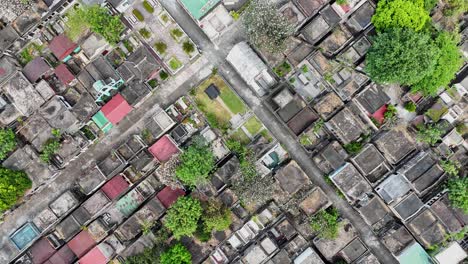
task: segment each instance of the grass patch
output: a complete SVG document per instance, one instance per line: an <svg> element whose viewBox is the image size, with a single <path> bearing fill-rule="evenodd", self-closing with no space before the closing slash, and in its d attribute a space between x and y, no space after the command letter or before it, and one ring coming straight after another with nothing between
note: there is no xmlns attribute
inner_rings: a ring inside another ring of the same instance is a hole
<svg viewBox="0 0 468 264"><path fill-rule="evenodd" d="M256 135L262 128L262 125L258 119L254 116L253 116L243 125L252 136Z"/></svg>
<svg viewBox="0 0 468 264"><path fill-rule="evenodd" d="M170 68L175 71L176 70L182 67L182 63L175 57L172 57L169 61L168 63Z"/></svg>
<svg viewBox="0 0 468 264"><path fill-rule="evenodd" d="M246 134L240 127L238 130L231 135L231 138L235 140L240 142L242 144L248 144L250 141L250 139Z"/></svg>
<svg viewBox="0 0 468 264"><path fill-rule="evenodd" d="M448 112L448 109L444 106L443 106L439 109L431 108L425 113L432 121L437 122L441 119L442 116Z"/></svg>
<svg viewBox="0 0 468 264"><path fill-rule="evenodd" d="M273 140L273 139L267 129L263 129L259 134L263 137L269 142L272 142Z"/></svg>
<svg viewBox="0 0 468 264"><path fill-rule="evenodd" d="M222 78L218 75L214 75L206 80L193 90L192 95L198 107L205 115L209 121L211 126L216 120L218 127L229 127L229 121L232 116L230 112L220 102L216 100L212 100L208 97L204 91L211 84L217 86L221 93L229 89L229 88Z"/></svg>
<svg viewBox="0 0 468 264"><path fill-rule="evenodd" d="M137 9L134 9L132 12L135 17L141 22L145 21L144 20L144 17L142 13Z"/></svg>
<svg viewBox="0 0 468 264"><path fill-rule="evenodd" d="M239 97L223 82L224 85L221 86L217 86L220 91L220 97L232 113L237 114L243 114L247 111L246 107Z"/></svg>
<svg viewBox="0 0 468 264"><path fill-rule="evenodd" d="M150 5L148 1L144 0L142 4L144 8L148 13L152 13L154 12L154 8Z"/></svg>

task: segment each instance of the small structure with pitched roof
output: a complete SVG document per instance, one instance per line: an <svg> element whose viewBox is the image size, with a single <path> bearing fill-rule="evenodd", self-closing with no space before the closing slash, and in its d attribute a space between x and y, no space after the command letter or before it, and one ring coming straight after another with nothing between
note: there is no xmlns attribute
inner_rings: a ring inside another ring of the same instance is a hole
<svg viewBox="0 0 468 264"><path fill-rule="evenodd" d="M79 51L79 46L75 43L72 42L68 37L63 34L62 34L55 37L51 40L49 44L49 48L58 60L65 62L69 60L71 57L70 55L74 52Z"/></svg>
<svg viewBox="0 0 468 264"><path fill-rule="evenodd" d="M26 78L32 83L34 83L44 76L51 73L51 68L49 64L41 57L36 57L31 61L27 64L25 66L22 71Z"/></svg>
<svg viewBox="0 0 468 264"><path fill-rule="evenodd" d="M159 161L161 162L165 162L169 160L172 156L180 152L179 148L177 146L173 141L168 135L165 135L162 137L157 141L148 149L151 154Z"/></svg>
<svg viewBox="0 0 468 264"><path fill-rule="evenodd" d="M131 112L132 108L123 97L122 95L118 94L117 94L108 102L103 106L100 110L107 119L108 121L114 125L117 125L127 114Z"/></svg>

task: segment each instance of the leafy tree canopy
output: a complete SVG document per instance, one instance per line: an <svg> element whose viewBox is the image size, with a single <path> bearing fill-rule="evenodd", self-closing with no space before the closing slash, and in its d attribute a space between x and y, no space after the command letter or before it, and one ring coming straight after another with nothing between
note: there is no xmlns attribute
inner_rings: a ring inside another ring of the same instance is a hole
<svg viewBox="0 0 468 264"><path fill-rule="evenodd" d="M12 129L8 128L4 128L0 129L0 160L2 160L6 158L8 153L13 150L14 150L17 144L15 134Z"/></svg>
<svg viewBox="0 0 468 264"><path fill-rule="evenodd" d="M455 74L462 65L463 61L460 51L457 46L457 40L456 36L451 35L447 32L443 32L436 37L435 43L439 51L435 66L433 71L425 76L411 87L413 91L420 91L426 95L435 95L440 87L447 87L452 79L454 78Z"/></svg>
<svg viewBox="0 0 468 264"><path fill-rule="evenodd" d="M439 52L436 46L429 35L424 33L417 33L412 30L406 29L394 29L381 33L375 37L373 45L367 54L366 66L366 70L370 77L377 83L396 83L404 85L411 85L420 81L427 75L433 72L436 64Z"/></svg>
<svg viewBox="0 0 468 264"><path fill-rule="evenodd" d="M185 247L180 243L173 246L166 251L161 254L160 259L160 263L163 264L191 264L191 257L192 257L190 253L187 249L186 247Z"/></svg>
<svg viewBox="0 0 468 264"><path fill-rule="evenodd" d="M458 178L450 179L448 182L448 196L453 206L461 209L466 213L468 213L468 177L460 177L462 178Z"/></svg>
<svg viewBox="0 0 468 264"><path fill-rule="evenodd" d="M192 144L180 155L180 163L176 170L176 176L185 184L192 186L194 186L206 180L209 174L215 165L215 159L209 145L200 138L196 138Z"/></svg>
<svg viewBox="0 0 468 264"><path fill-rule="evenodd" d="M249 5L245 11L242 20L248 38L251 43L260 48L272 53L279 53L285 50L286 46L286 41L292 34L294 30L285 17L279 14L278 10L273 3L267 0L260 0L256 1L250 1Z"/></svg>
<svg viewBox="0 0 468 264"><path fill-rule="evenodd" d="M199 201L190 197L181 197L170 207L167 213L166 220L164 224L169 230L173 232L174 237L178 239L185 235L190 236L196 231L197 227L197 223L200 218L202 213L202 209L201 205Z"/></svg>
<svg viewBox="0 0 468 264"><path fill-rule="evenodd" d="M90 6L84 7L79 7L74 10L68 14L69 23L67 23L68 29L76 34L77 29L82 32L84 24L88 27L94 32L102 36L107 41L111 44L117 44L120 40L120 34L124 31L124 26L121 21L119 16L114 16L110 14L108 9L97 5Z"/></svg>
<svg viewBox="0 0 468 264"><path fill-rule="evenodd" d="M24 195L25 191L32 187L32 183L24 171L17 171L11 170L0 166L0 212L7 210L17 202L17 199Z"/></svg>
<svg viewBox="0 0 468 264"><path fill-rule="evenodd" d="M211 232L212 230L221 231L228 229L232 222L231 213L229 209L224 204L217 200L211 199L206 203L202 206L204 207L202 219L206 230L207 231Z"/></svg>
<svg viewBox="0 0 468 264"><path fill-rule="evenodd" d="M443 128L439 125L434 125L430 124L420 128L418 132L416 137L418 141L426 143L430 145L435 145L440 139L441 141L441 137L444 132Z"/></svg>
<svg viewBox="0 0 468 264"><path fill-rule="evenodd" d="M338 235L339 224L338 219L338 211L334 208L329 209L320 211L310 219L310 224L313 231L318 233L317 237L328 239L335 239Z"/></svg>
<svg viewBox="0 0 468 264"><path fill-rule="evenodd" d="M383 31L387 29L402 28L407 28L416 31L420 31L430 19L429 13L425 10L424 1L420 0L384 0L378 2L377 8L375 14L372 18L372 22L378 31Z"/></svg>

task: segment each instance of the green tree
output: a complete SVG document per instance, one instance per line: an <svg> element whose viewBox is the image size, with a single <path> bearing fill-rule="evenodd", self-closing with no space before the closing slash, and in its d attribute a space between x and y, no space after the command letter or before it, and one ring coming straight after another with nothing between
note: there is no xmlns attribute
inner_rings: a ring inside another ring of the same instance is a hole
<svg viewBox="0 0 468 264"><path fill-rule="evenodd" d="M439 125L428 124L428 125L421 127L418 131L416 139L421 142L427 143L427 144L431 145L431 146L436 144L440 139L441 141L441 137L444 132L443 128Z"/></svg>
<svg viewBox="0 0 468 264"><path fill-rule="evenodd" d="M420 0L383 0L378 2L377 8L372 20L373 24L378 31L383 31L388 29L401 28L407 28L416 31L422 30L423 28L430 19L429 13L425 10L424 1Z"/></svg>
<svg viewBox="0 0 468 264"><path fill-rule="evenodd" d="M0 130L0 160L2 160L6 158L8 153L15 149L17 145L16 137L15 134L11 128L3 128L1 129Z"/></svg>
<svg viewBox="0 0 468 264"><path fill-rule="evenodd" d="M215 165L215 159L209 145L207 145L205 141L200 138L196 138L192 144L180 155L180 164L176 170L176 174L177 178L181 180L185 184L192 186L194 186L206 180L209 174Z"/></svg>
<svg viewBox="0 0 468 264"><path fill-rule="evenodd" d="M447 187L448 187L448 196L453 206L461 209L466 213L468 213L468 177L458 177L450 179L449 179Z"/></svg>
<svg viewBox="0 0 468 264"><path fill-rule="evenodd" d="M242 19L243 25L248 38L250 42L260 49L262 49L272 53L279 53L285 50L286 46L286 41L292 34L294 30L285 17L281 16L275 5L266 0L258 0L256 1L250 1L249 5L246 9Z"/></svg>
<svg viewBox="0 0 468 264"><path fill-rule="evenodd" d="M166 228L162 228L157 230L154 234L155 239L154 240L154 244L151 248L147 248L142 252L136 255L129 257L125 260L125 264L155 264L160 263L160 257L165 248L167 248L167 242L169 241L170 233Z"/></svg>
<svg viewBox="0 0 468 264"><path fill-rule="evenodd" d="M213 230L218 231L222 231L228 229L232 222L231 211L223 203L219 201L214 199L210 199L209 201L203 204L204 209L203 211L202 220L204 224L205 230L210 232Z"/></svg>
<svg viewBox="0 0 468 264"><path fill-rule="evenodd" d="M428 34L422 33L417 33L411 30L405 29L393 29L383 33L380 33L375 37L374 42L366 57L366 71L373 80L378 83L395 83L403 85L411 85L420 81L427 75L433 72L439 51Z"/></svg>
<svg viewBox="0 0 468 264"><path fill-rule="evenodd" d="M170 207L167 213L166 220L164 224L169 230L173 232L175 238L179 239L181 237L185 235L190 236L195 232L197 228L197 224L202 214L202 209L201 205L199 201L190 197L181 197Z"/></svg>
<svg viewBox="0 0 468 264"><path fill-rule="evenodd" d="M25 172L12 170L0 166L0 212L4 211L15 205L17 201L26 191L32 187L32 182L28 177Z"/></svg>
<svg viewBox="0 0 468 264"><path fill-rule="evenodd" d="M455 76L455 74L462 65L463 61L461 53L457 45L457 37L445 32L439 34L435 41L436 46L438 47L439 51L433 71L426 75L412 86L412 91L421 91L425 95L435 95L440 87L447 87L451 81Z"/></svg>
<svg viewBox="0 0 468 264"><path fill-rule="evenodd" d="M191 264L191 257L192 257L190 253L187 249L186 247L179 243L180 244L176 244L161 254L160 259L160 263L163 264Z"/></svg>
<svg viewBox="0 0 468 264"><path fill-rule="evenodd" d="M408 101L410 102L405 103L404 107L407 111L412 112L416 112L417 107L415 103L411 101Z"/></svg>
<svg viewBox="0 0 468 264"><path fill-rule="evenodd" d="M110 14L107 8L96 5L95 5L85 7L81 6L76 8L67 14L68 19L67 26L69 31L76 33L81 31L82 32L85 27L89 27L92 31L100 35L105 39L111 44L116 45L120 40L120 34L124 31L124 26L121 21L119 16L114 16Z"/></svg>
<svg viewBox="0 0 468 264"><path fill-rule="evenodd" d="M321 238L328 239L335 239L338 235L339 224L338 219L338 211L334 208L325 210L321 210L310 219L310 225L313 231L318 233L317 236Z"/></svg>

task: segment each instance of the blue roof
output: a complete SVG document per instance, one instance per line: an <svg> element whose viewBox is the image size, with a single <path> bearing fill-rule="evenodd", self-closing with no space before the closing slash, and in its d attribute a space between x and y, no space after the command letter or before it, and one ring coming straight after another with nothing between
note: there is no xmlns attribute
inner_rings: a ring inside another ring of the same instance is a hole
<svg viewBox="0 0 468 264"><path fill-rule="evenodd" d="M414 244L408 247L398 256L398 260L400 264L434 264L434 263L431 258L419 243L414 243Z"/></svg>

